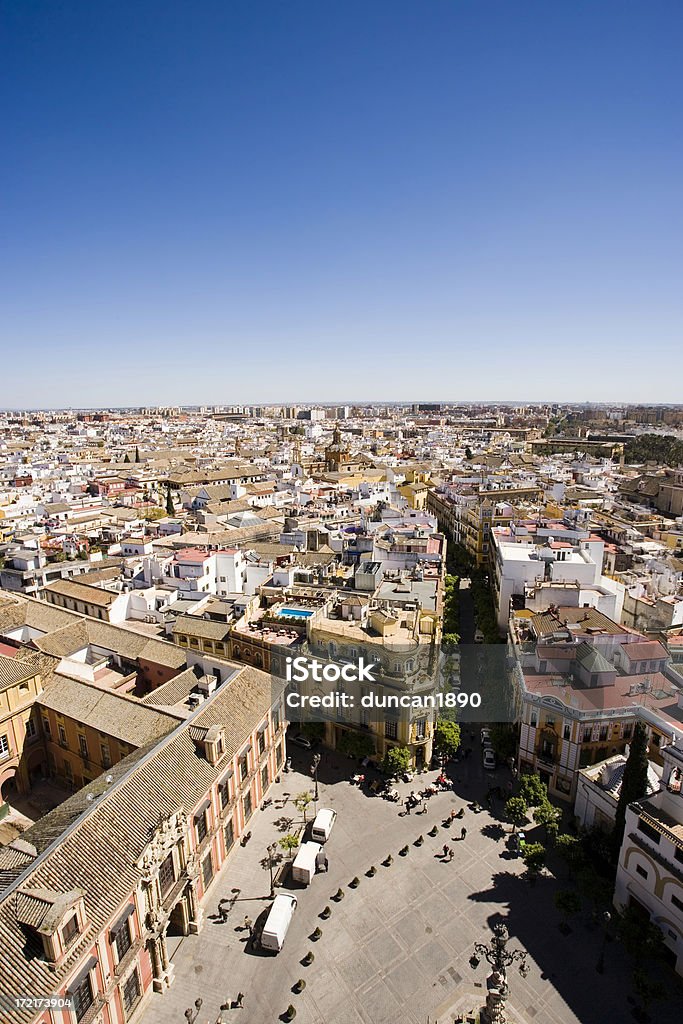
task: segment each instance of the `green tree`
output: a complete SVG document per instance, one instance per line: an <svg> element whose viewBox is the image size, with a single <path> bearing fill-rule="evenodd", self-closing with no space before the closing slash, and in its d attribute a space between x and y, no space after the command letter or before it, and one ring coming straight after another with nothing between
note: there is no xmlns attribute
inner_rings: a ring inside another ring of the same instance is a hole
<svg viewBox="0 0 683 1024"><path fill-rule="evenodd" d="M555 843L555 847L568 866L570 873L572 873L580 867L586 858L580 840L575 836L564 833L557 836Z"/></svg>
<svg viewBox="0 0 683 1024"><path fill-rule="evenodd" d="M460 744L460 728L458 724L452 721L444 719L439 719L434 730L434 745L437 751L448 757L453 757L456 753Z"/></svg>
<svg viewBox="0 0 683 1024"><path fill-rule="evenodd" d="M352 757L357 758L371 757L376 751L374 741L370 736L350 730L345 730L336 745L337 750Z"/></svg>
<svg viewBox="0 0 683 1024"><path fill-rule="evenodd" d="M304 826L306 823L306 813L308 807L313 800L313 794L308 790L297 795L294 800L294 806L303 814Z"/></svg>
<svg viewBox="0 0 683 1024"><path fill-rule="evenodd" d="M545 863L546 851L543 845L539 843L526 844L522 852L522 858L530 875L535 876L541 871Z"/></svg>
<svg viewBox="0 0 683 1024"><path fill-rule="evenodd" d="M511 821L513 828L513 832L516 832L517 828L522 826L527 820L528 808L525 800L519 796L513 796L506 801L505 810L506 817Z"/></svg>
<svg viewBox="0 0 683 1024"><path fill-rule="evenodd" d="M569 918L577 914L581 908L581 899L575 891L571 890L558 890L554 896L554 902L557 909L560 913L564 924L568 925Z"/></svg>
<svg viewBox="0 0 683 1024"><path fill-rule="evenodd" d="M519 785L519 794L525 801L529 807L537 807L548 800L548 794L547 787L542 781L537 773L526 773L521 775Z"/></svg>
<svg viewBox="0 0 683 1024"><path fill-rule="evenodd" d="M409 771L411 764L411 757L410 750L406 747L395 746L388 749L385 754L382 763L382 769L388 776L399 776Z"/></svg>
<svg viewBox="0 0 683 1024"><path fill-rule="evenodd" d="M135 463L140 463L141 460L138 446L136 444L135 453Z"/></svg>
<svg viewBox="0 0 683 1024"><path fill-rule="evenodd" d="M496 723L491 726L490 732L491 734L491 742L495 753L499 760L504 763L510 758L515 756L517 749L517 734L514 726L506 723Z"/></svg>
<svg viewBox="0 0 683 1024"><path fill-rule="evenodd" d="M641 1005L641 1013L640 1020L648 1020L648 1010L652 1002L660 1000L664 998L666 991L664 984L660 981L652 977L645 967L639 965L634 968L632 975L633 989Z"/></svg>
<svg viewBox="0 0 683 1024"><path fill-rule="evenodd" d="M652 960L661 960L664 954L665 946L662 934L659 928L650 921L638 907L628 905L618 917L617 926L617 936L622 943L627 953L642 963Z"/></svg>
<svg viewBox="0 0 683 1024"><path fill-rule="evenodd" d="M472 450L468 445L465 450L465 459L470 462L473 458L473 454Z"/></svg>
<svg viewBox="0 0 683 1024"><path fill-rule="evenodd" d="M647 794L648 778L647 737L645 727L641 722L637 722L634 729L628 756L623 773L620 792L616 812L614 829L612 835L612 843L615 859L618 855L623 839L625 824L626 810L631 803L640 799Z"/></svg>
<svg viewBox="0 0 683 1024"><path fill-rule="evenodd" d="M534 821L545 828L546 839L554 842L557 838L561 816L561 811L552 805L548 798L534 809L533 816Z"/></svg>
<svg viewBox="0 0 683 1024"><path fill-rule="evenodd" d="M293 852L299 847L299 839L297 835L292 833L289 833L278 840L279 844L285 852L289 852L290 858L291 860L293 857Z"/></svg>
<svg viewBox="0 0 683 1024"><path fill-rule="evenodd" d="M126 453L123 461L125 462L123 463L129 464L130 462L131 461L128 453Z"/></svg>
<svg viewBox="0 0 683 1024"><path fill-rule="evenodd" d="M171 488L170 484L167 484L166 491L166 511L169 516L173 516L175 513L174 505L171 492Z"/></svg>

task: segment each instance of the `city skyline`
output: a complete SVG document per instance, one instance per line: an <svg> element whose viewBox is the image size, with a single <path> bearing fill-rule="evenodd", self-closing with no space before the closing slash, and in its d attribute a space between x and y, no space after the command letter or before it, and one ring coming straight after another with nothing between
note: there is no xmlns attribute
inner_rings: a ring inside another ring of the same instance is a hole
<svg viewBox="0 0 683 1024"><path fill-rule="evenodd" d="M0 173L5 201L1 348L15 360L15 373L0 398L3 406L211 404L228 401L342 401L349 391L401 401L441 391L483 400L668 402L678 398L675 364L683 327L680 256L683 162L679 115L683 77L675 44L683 18L678 4L510 5L379 3L320 8L312 3L203 5L201 17L188 17L184 4L145 1L134 12L75 2L66 11L41 2L5 10L5 121L8 156Z"/></svg>

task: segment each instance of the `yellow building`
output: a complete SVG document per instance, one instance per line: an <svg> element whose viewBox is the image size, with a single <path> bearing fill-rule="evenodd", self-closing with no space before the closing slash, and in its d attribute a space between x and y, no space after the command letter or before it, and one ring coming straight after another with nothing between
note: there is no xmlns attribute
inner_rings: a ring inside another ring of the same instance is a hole
<svg viewBox="0 0 683 1024"><path fill-rule="evenodd" d="M144 704L136 698L89 683L55 674L36 702L47 758L49 773L78 790L137 748L161 738L177 726L182 716Z"/></svg>
<svg viewBox="0 0 683 1024"><path fill-rule="evenodd" d="M22 793L28 792L32 773L37 770L44 756L39 741L39 731L32 715L33 704L42 690L42 682L37 663L33 659L22 660L16 657L0 653L0 818L9 810L5 799L15 791ZM36 757L32 756L32 745L35 741L37 746Z"/></svg>

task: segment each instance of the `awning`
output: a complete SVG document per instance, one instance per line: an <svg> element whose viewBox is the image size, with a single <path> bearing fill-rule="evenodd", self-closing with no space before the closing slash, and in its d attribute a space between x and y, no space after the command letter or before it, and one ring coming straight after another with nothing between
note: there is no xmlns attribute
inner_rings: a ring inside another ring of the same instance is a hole
<svg viewBox="0 0 683 1024"><path fill-rule="evenodd" d="M75 992L85 980L89 974L97 964L98 960L95 956L91 956L87 961L78 974L71 982L67 988L67 994L69 995Z"/></svg>
<svg viewBox="0 0 683 1024"><path fill-rule="evenodd" d="M130 904L123 912L112 926L110 933L113 938L118 933L127 921L130 916L134 913L135 908L135 904Z"/></svg>
<svg viewBox="0 0 683 1024"><path fill-rule="evenodd" d="M206 799L198 808L195 812L194 817L197 818L204 814L210 807L211 803L210 799Z"/></svg>

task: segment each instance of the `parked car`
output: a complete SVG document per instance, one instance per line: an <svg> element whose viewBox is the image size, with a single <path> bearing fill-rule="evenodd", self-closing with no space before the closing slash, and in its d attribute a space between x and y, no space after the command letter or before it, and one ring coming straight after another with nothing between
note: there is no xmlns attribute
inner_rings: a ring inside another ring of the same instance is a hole
<svg viewBox="0 0 683 1024"><path fill-rule="evenodd" d="M487 728L481 728L481 738L482 746L486 748L492 748L491 731Z"/></svg>
<svg viewBox="0 0 683 1024"><path fill-rule="evenodd" d="M493 752L490 748L485 748L483 752L483 767L488 770L493 770L496 766L496 760L495 756Z"/></svg>
<svg viewBox="0 0 683 1024"><path fill-rule="evenodd" d="M512 851L520 857L526 844L526 839L524 831L519 831L512 834L509 841L509 845Z"/></svg>
<svg viewBox="0 0 683 1024"><path fill-rule="evenodd" d="M292 736L287 737L288 742L306 749L312 749L313 743L310 738L303 734L299 733Z"/></svg>

